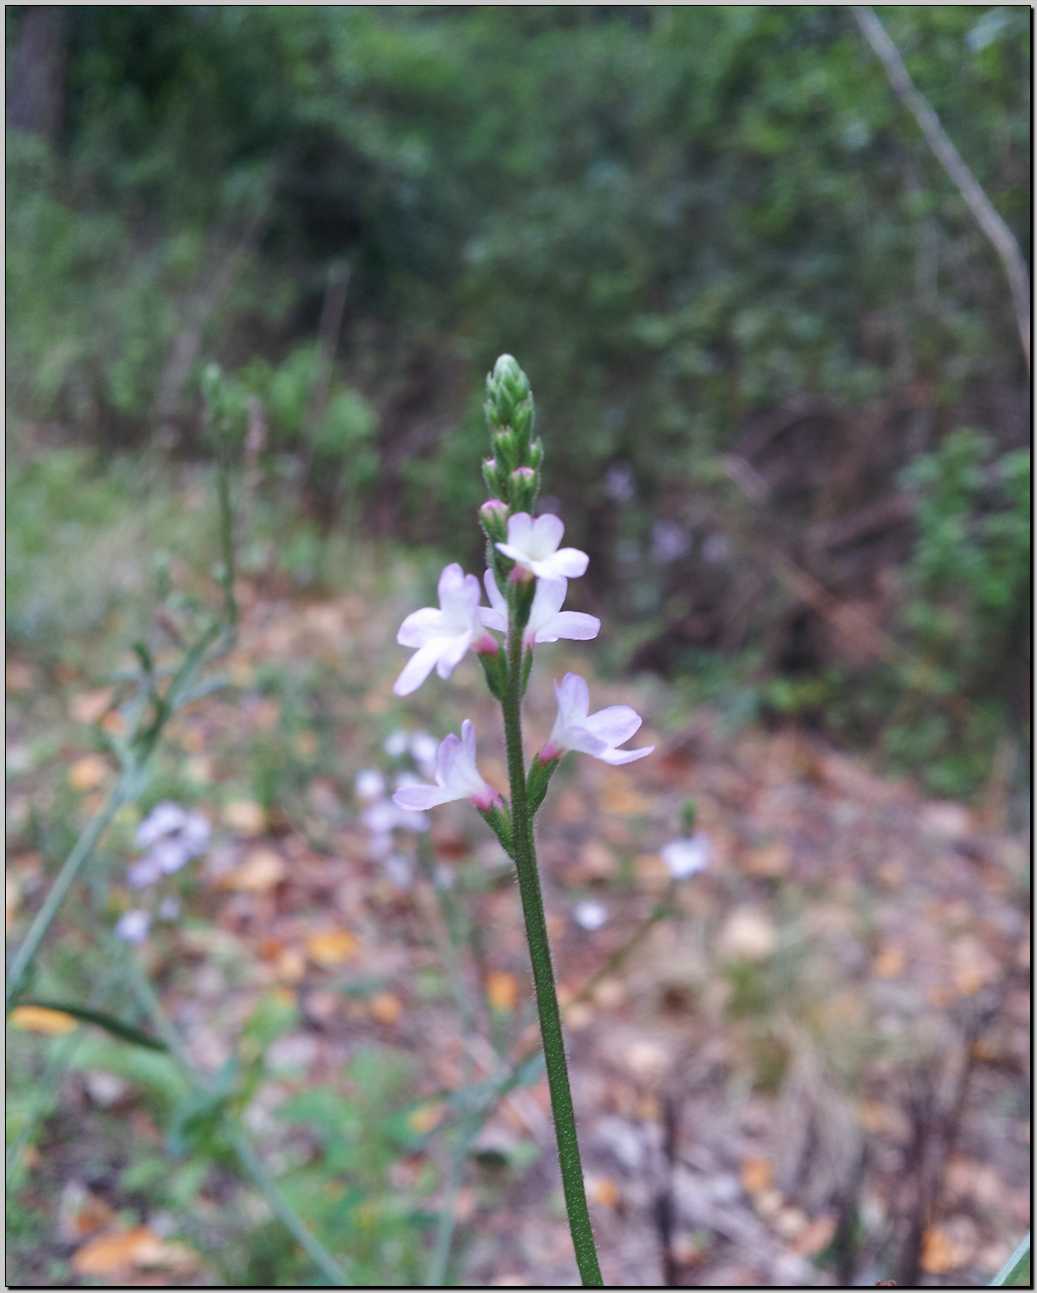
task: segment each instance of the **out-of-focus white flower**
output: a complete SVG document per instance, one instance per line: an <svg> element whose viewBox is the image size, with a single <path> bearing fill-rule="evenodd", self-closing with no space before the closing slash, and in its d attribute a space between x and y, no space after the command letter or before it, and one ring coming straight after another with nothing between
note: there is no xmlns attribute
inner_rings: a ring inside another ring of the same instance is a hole
<svg viewBox="0 0 1037 1293"><path fill-rule="evenodd" d="M134 944L142 943L147 937L150 927L151 919L149 914L142 910L129 910L120 917L115 928L115 935L124 941Z"/></svg>
<svg viewBox="0 0 1037 1293"><path fill-rule="evenodd" d="M429 775L432 775L438 748L438 743L432 735L426 732L418 732L411 737L409 745L411 755L419 767Z"/></svg>
<svg viewBox="0 0 1037 1293"><path fill-rule="evenodd" d="M407 751L409 740L408 734L400 728L392 732L386 739L383 747L387 755L392 758L400 758Z"/></svg>
<svg viewBox="0 0 1037 1293"><path fill-rule="evenodd" d="M389 856L394 850L394 841L390 832L378 831L370 835L368 848L370 856L377 860L382 860Z"/></svg>
<svg viewBox="0 0 1037 1293"><path fill-rule="evenodd" d="M396 790L393 799L398 808L409 811L424 811L439 805L468 798L480 809L485 811L494 805L501 797L483 778L476 767L476 737L473 725L466 719L462 724L460 738L451 732L438 746L435 771L435 785L406 786Z"/></svg>
<svg viewBox="0 0 1037 1293"><path fill-rule="evenodd" d="M604 904L595 900L585 900L578 903L573 910L573 917L577 924L582 928L589 931L594 931L601 928L606 922L608 918L608 912Z"/></svg>
<svg viewBox="0 0 1037 1293"><path fill-rule="evenodd" d="M409 889L413 883L413 862L411 858L398 853L390 853L383 861L383 866L388 877L395 886L400 889Z"/></svg>
<svg viewBox="0 0 1037 1293"><path fill-rule="evenodd" d="M596 637L601 628L601 620L589 614L561 610L567 591L567 579L538 579L523 639L527 648L536 643L553 643L560 639L575 640L590 640ZM508 617L507 604L497 585L492 571L486 570L484 583L491 606L481 612L484 626L506 634Z"/></svg>
<svg viewBox="0 0 1037 1293"><path fill-rule="evenodd" d="M160 920L173 921L179 918L181 911L181 905L178 899L172 896L167 896L160 902L157 913Z"/></svg>
<svg viewBox="0 0 1037 1293"><path fill-rule="evenodd" d="M541 762L549 762L569 750L584 752L612 765L626 764L651 754L655 746L631 750L618 749L637 732L643 720L631 707L623 705L610 706L589 715L589 692L586 680L571 672L555 685L558 713L548 742L539 755Z"/></svg>
<svg viewBox="0 0 1037 1293"><path fill-rule="evenodd" d="M453 563L442 571L438 584L439 608L426 607L414 612L405 619L397 635L398 644L417 649L393 686L398 696L408 695L420 687L435 666L440 678L447 678L469 649L493 653L499 650L498 643L483 629L479 611L481 592L478 580L474 575L465 575L460 565Z"/></svg>
<svg viewBox="0 0 1037 1293"><path fill-rule="evenodd" d="M426 819L415 812L408 812L386 799L374 803L367 808L361 818L362 822L373 835L388 835L394 828L420 832L429 828Z"/></svg>
<svg viewBox="0 0 1037 1293"><path fill-rule="evenodd" d="M507 542L495 544L497 548L519 566L544 579L580 577L586 571L589 559L586 553L574 548L558 548L564 533L564 524L558 516L548 513L534 519L529 513L519 512L509 518Z"/></svg>
<svg viewBox="0 0 1037 1293"><path fill-rule="evenodd" d="M358 798L365 801L375 800L380 798L384 795L386 787L385 779L382 773L376 769L363 769L356 774L355 783L355 790Z"/></svg>
<svg viewBox="0 0 1037 1293"><path fill-rule="evenodd" d="M711 860L711 845L707 836L700 832L690 837L677 839L667 844L661 851L661 858L674 879L683 879L707 868Z"/></svg>

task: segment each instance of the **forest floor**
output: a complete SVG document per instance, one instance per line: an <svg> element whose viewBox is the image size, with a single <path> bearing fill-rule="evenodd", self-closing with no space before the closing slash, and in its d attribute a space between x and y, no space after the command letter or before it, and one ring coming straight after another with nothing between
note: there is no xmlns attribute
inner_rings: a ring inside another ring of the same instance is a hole
<svg viewBox="0 0 1037 1293"><path fill-rule="evenodd" d="M956 1286L986 1283L1029 1225L1029 900L1027 842L1002 830L997 811L935 800L800 730L731 730L717 713L674 714L663 681L595 682L592 645L542 647L530 688L530 734L544 738L554 714L550 680L572 667L590 676L593 707L622 700L643 712L655 756L617 770L580 755L569 758L537 823L544 890L562 995L589 1196L608 1285L870 1285L882 1279ZM202 811L214 827L209 850L175 878L182 911L135 949L198 1070L216 1075L235 1057L255 1079L238 1106L267 1163L357 1283L409 1283L434 1249L453 1283L555 1286L575 1282L543 1073L530 1071L459 1139L452 1093L494 1080L536 1039L517 891L493 839L465 805L435 811L427 837L398 832L391 863L377 856L353 783L361 768L397 774L407 760L385 754L395 732L442 734L474 719L484 775L505 789L500 723L471 660L403 705L390 692L406 654L393 643L398 619L428 596L413 580L315 599L269 578L242 578L240 636L221 669L228 683L174 719L147 802L170 798ZM159 1285L238 1283L219 1256L268 1217L254 1190L239 1183L211 1132L173 1145L155 1080L117 1057L128 1048L88 1027L23 1015L9 1035L14 1199L9 1217L9 1282ZM117 692L97 666L41 663L18 649L8 655L8 942L15 946L72 834L99 805L115 771L91 732L118 729ZM137 899L124 880L139 812L129 808L97 856L99 875L70 901L50 944L49 983L71 997L111 967L97 933ZM672 884L660 857L690 796L713 857L707 871ZM252 1251L253 1276L308 1281L306 1264L262 1266ZM349 1196L349 1217L320 1210ZM280 1010L269 1037L256 1019Z"/></svg>

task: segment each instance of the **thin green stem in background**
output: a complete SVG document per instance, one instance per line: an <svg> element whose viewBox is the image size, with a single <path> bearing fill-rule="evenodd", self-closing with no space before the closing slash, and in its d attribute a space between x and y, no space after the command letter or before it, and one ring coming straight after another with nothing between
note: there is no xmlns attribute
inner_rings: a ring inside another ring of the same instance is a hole
<svg viewBox="0 0 1037 1293"><path fill-rule="evenodd" d="M522 658L522 627L511 613L508 644L509 662L507 689L502 703L511 798L514 853L531 960L565 1200L577 1264L584 1286L603 1285L588 1209L553 970L538 873L527 793L521 726Z"/></svg>
<svg viewBox="0 0 1037 1293"><path fill-rule="evenodd" d="M281 1222L332 1286L339 1287L347 1285L346 1272L307 1227L291 1205L261 1160L238 1119L228 1112L222 1129L245 1175L250 1178L266 1200L273 1213ZM131 951L127 958L131 986L140 1004L150 1017L157 1033L166 1043L172 1056L191 1085L200 1090L206 1090L206 1082L195 1068L180 1036L161 1003L148 977Z"/></svg>

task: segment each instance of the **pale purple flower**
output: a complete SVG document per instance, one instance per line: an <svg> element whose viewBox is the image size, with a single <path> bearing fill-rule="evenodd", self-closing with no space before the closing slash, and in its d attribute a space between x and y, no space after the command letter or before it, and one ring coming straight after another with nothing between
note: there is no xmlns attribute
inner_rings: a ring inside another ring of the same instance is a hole
<svg viewBox="0 0 1037 1293"><path fill-rule="evenodd" d="M127 873L127 881L132 888L145 888L155 883L161 878L162 869L158 859L151 853L138 859L129 866Z"/></svg>
<svg viewBox="0 0 1037 1293"><path fill-rule="evenodd" d="M589 691L586 681L578 675L569 672L555 687L558 706L558 713L548 742L539 755L542 762L550 762L568 750L584 752L612 765L626 764L651 754L655 746L623 751L618 748L631 738L641 726L642 719L631 707L623 705L610 706L589 715Z"/></svg>
<svg viewBox="0 0 1037 1293"><path fill-rule="evenodd" d="M211 829L208 821L201 813L188 811L174 803L165 801L155 806L138 828L135 838L138 848L147 849L175 841L186 854L185 860L198 856L204 851L210 841Z"/></svg>
<svg viewBox="0 0 1037 1293"><path fill-rule="evenodd" d="M139 944L145 941L149 932L151 920L150 915L144 910L129 910L120 917L115 927L115 933L117 937L131 944Z"/></svg>
<svg viewBox="0 0 1037 1293"><path fill-rule="evenodd" d="M482 628L479 605L481 594L478 579L473 575L465 575L460 565L453 563L442 571L438 584L439 608L426 607L412 613L404 621L396 635L399 645L418 648L395 682L394 691L399 697L411 694L424 682L435 666L440 678L447 678L468 650L496 652L499 646Z"/></svg>
<svg viewBox="0 0 1037 1293"><path fill-rule="evenodd" d="M392 758L400 758L407 751L409 738L407 733L400 729L395 729L386 739L383 747L387 755Z"/></svg>
<svg viewBox="0 0 1037 1293"><path fill-rule="evenodd" d="M525 647L530 647L535 643L551 643L563 638L569 640L589 640L595 638L600 630L601 622L597 617L584 613L560 610L567 592L567 579L539 579L535 591L523 639ZM484 583L491 606L481 611L483 626L503 633L507 631L508 610L506 600L501 593L492 572L487 570L484 577Z"/></svg>
<svg viewBox="0 0 1037 1293"><path fill-rule="evenodd" d="M659 520L652 526L652 557L658 563L663 564L672 562L687 554L691 546L690 537L680 525L670 520Z"/></svg>
<svg viewBox="0 0 1037 1293"><path fill-rule="evenodd" d="M439 805L468 798L482 810L487 810L500 800L500 796L482 777L476 765L476 736L472 723L466 719L462 724L460 738L452 733L446 736L438 747L435 771L435 785L402 786L393 796L395 804L401 809L412 812L423 811Z"/></svg>
<svg viewBox="0 0 1037 1293"><path fill-rule="evenodd" d="M682 879L697 873L709 866L711 859L711 845L707 836L700 832L688 838L680 838L670 842L661 851L661 858L674 879Z"/></svg>
<svg viewBox="0 0 1037 1293"><path fill-rule="evenodd" d="M506 543L497 543L496 547L519 566L530 571L538 577L546 579L579 577L586 571L589 559L586 553L574 548L558 548L564 533L564 524L558 516L548 513L534 519L529 513L521 512L509 517Z"/></svg>
<svg viewBox="0 0 1037 1293"><path fill-rule="evenodd" d="M617 463L608 469L605 478L605 490L609 497L618 503L631 502L636 492L636 483L633 471L627 463Z"/></svg>
<svg viewBox="0 0 1037 1293"><path fill-rule="evenodd" d="M355 790L358 798L365 801L379 800L384 794L386 788L384 775L378 769L363 769L356 774L355 783Z"/></svg>
<svg viewBox="0 0 1037 1293"><path fill-rule="evenodd" d="M601 928L606 922L608 918L608 912L604 904L595 900L585 900L577 904L573 911L573 916L577 924L582 928L589 931L595 931Z"/></svg>

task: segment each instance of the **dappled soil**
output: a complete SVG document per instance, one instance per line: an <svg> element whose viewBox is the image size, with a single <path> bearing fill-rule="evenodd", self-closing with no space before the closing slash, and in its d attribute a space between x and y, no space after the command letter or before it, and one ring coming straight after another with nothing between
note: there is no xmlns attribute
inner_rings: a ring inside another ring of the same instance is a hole
<svg viewBox="0 0 1037 1293"><path fill-rule="evenodd" d="M617 1285L872 1284L883 1278L952 1285L986 1283L1029 1224L1027 844L1003 830L999 806L934 802L802 731L730 731L718 714L677 715L659 679L618 686L591 679L594 706L623 700L641 708L656 755L620 770L574 755L560 773L537 826L544 888L563 1000L588 1184L606 1281ZM372 851L352 782L360 767L389 767L383 741L396 728L441 734L472 717L487 778L505 788L500 725L469 661L446 684L434 679L405 707L390 692L405 657L392 635L410 600L366 592L315 602L260 583L244 585L241 640L223 669L230 684L175 719L164 758L215 825L212 848L190 873L182 920L159 929L141 951L197 1066L214 1072L230 1058L255 1003L272 993L298 1010L245 1117L274 1168L299 1148L274 1114L280 1100L319 1083L334 1084L358 1047L397 1047L416 1060L408 1106L426 1138L390 1170L391 1189L407 1192L429 1162L447 1172L451 1120L446 1093L493 1076L535 1038L518 894L493 839L471 811L455 805L431 815L433 863L472 921L455 991L427 987L443 967L445 935L432 884L419 867L390 869ZM506 1095L475 1138L455 1195L460 1283L554 1285L575 1282L543 1079ZM71 1075L27 1172L27 1205L43 1213L48 1256L73 1263L86 1245L132 1226L161 1231L142 1196L119 1197L116 1176L83 1169L111 1152L101 1140L87 1151L92 1109L115 1107L151 1140L161 1139L133 1092ZM53 804L71 785L80 817L99 800L112 771L87 738L90 723L114 724L104 681L69 671L46 681L65 722L53 752L16 766L11 798L9 930L15 938L40 901L47 875L29 804ZM134 1283L204 1283L210 1268L202 1244L147 1263L120 1249L107 1278ZM713 854L708 871L672 885L658 851L680 832L680 809L690 795ZM545 737L554 711L549 678L572 666L590 674L593 648L544 647L530 689L530 737ZM8 663L12 749L33 740L32 703L43 682L25 658ZM111 844L112 914L129 901L119 876L133 853L117 831ZM66 919L65 952L90 951L89 927L76 913ZM219 1172L191 1205L201 1217L219 1207ZM468 997L473 1019L462 1028L455 994ZM627 946L661 901L666 913ZM56 1134L71 1116L81 1136Z"/></svg>

